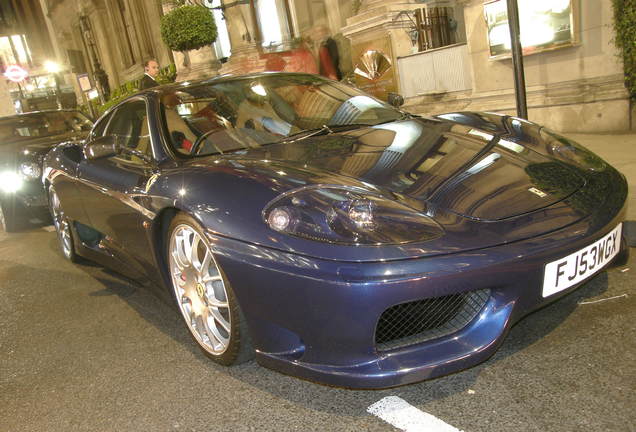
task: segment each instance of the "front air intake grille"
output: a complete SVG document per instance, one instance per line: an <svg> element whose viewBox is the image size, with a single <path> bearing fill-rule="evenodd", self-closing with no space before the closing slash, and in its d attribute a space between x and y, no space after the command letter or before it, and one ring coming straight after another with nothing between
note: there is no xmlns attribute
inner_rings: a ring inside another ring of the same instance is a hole
<svg viewBox="0 0 636 432"><path fill-rule="evenodd" d="M377 324L375 340L378 351L384 351L427 341L451 334L461 329L471 322L482 309L488 300L490 293L489 289L481 290L449 295L400 304L388 308L381 316Z"/></svg>

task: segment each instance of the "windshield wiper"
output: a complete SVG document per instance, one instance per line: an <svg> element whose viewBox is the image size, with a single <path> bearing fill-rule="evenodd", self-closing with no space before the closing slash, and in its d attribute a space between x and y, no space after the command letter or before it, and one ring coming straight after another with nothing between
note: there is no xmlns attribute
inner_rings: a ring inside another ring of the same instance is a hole
<svg viewBox="0 0 636 432"><path fill-rule="evenodd" d="M313 136L329 134L333 133L333 131L328 125L323 125L322 127L318 128L301 131L288 136L275 143L284 143L295 142Z"/></svg>
<svg viewBox="0 0 636 432"><path fill-rule="evenodd" d="M293 134L279 141L274 142L277 144L280 143L290 143L299 141L310 137L331 134L351 129L374 126L373 124L355 123L350 124L334 125L323 125L322 127L303 131Z"/></svg>
<svg viewBox="0 0 636 432"><path fill-rule="evenodd" d="M328 125L326 124L318 128L306 130L290 135L278 141L273 142L269 144L291 143L306 139L310 137L331 134L348 130L360 128L366 128L392 122L414 118L415 116L409 113L401 112L401 116L397 118L371 124L365 123L354 123L334 125Z"/></svg>

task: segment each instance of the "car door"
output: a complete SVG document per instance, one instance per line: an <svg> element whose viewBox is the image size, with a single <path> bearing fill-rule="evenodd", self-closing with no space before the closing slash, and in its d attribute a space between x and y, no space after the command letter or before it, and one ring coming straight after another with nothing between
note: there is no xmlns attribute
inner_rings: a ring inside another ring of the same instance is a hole
<svg viewBox="0 0 636 432"><path fill-rule="evenodd" d="M63 167L60 175L56 176L55 181L55 190L63 207L65 214L70 219L85 225L91 225L84 208L82 198L84 187L78 176L80 164L84 158L81 146L82 144L78 142L77 144L70 144L61 151L61 158L58 163ZM109 121L112 116L109 114L98 120L85 140L89 141L102 136Z"/></svg>
<svg viewBox="0 0 636 432"><path fill-rule="evenodd" d="M91 227L103 235L102 246L131 264L136 264L137 270L149 270L152 266L152 258L150 254L149 234L144 227L144 222L151 219L147 207L148 199L147 190L157 173L153 160L152 144L148 124L148 111L146 102L141 98L128 101L115 110L102 136L115 136L122 149L120 153L114 156L82 161L79 167L79 176L82 187L81 195Z"/></svg>

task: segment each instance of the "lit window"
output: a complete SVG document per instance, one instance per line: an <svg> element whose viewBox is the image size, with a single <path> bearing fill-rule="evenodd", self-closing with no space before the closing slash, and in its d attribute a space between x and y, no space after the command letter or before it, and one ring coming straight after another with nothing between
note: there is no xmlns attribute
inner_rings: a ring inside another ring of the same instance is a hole
<svg viewBox="0 0 636 432"><path fill-rule="evenodd" d="M0 37L0 54L1 60L3 65L8 65L17 63L12 50L10 42L8 37Z"/></svg>
<svg viewBox="0 0 636 432"><path fill-rule="evenodd" d="M26 66L32 63L30 51L25 39L24 35L14 35L10 36L0 37L0 64L8 65L13 64L20 64Z"/></svg>
<svg viewBox="0 0 636 432"><path fill-rule="evenodd" d="M18 62L21 64L28 64L30 59L29 58L28 47L26 46L26 42L23 35L12 35L11 38L13 45L15 49L15 53L17 54Z"/></svg>

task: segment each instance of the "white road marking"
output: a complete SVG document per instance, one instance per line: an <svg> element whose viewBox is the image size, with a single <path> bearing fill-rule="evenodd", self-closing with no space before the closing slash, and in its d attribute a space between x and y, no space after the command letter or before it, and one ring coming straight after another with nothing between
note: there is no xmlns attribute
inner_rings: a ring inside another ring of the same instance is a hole
<svg viewBox="0 0 636 432"><path fill-rule="evenodd" d="M430 414L424 412L418 409L399 397L395 396L388 396L368 407L367 411L395 427L406 432L463 432Z"/></svg>

